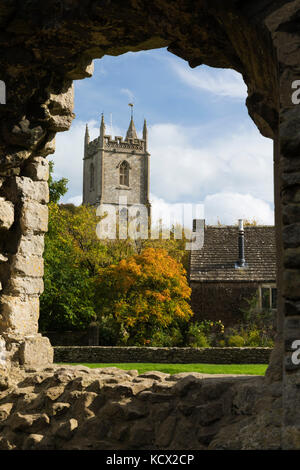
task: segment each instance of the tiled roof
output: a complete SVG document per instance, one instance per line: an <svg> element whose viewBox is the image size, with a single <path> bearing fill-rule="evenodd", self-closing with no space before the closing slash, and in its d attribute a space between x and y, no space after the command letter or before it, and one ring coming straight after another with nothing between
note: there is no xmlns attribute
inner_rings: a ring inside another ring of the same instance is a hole
<svg viewBox="0 0 300 470"><path fill-rule="evenodd" d="M214 227L206 226L204 234L204 247L200 250L191 251L190 266L190 281L275 281L276 277L276 261L275 230L275 226L248 226L244 227L244 237L246 268L236 268L235 264L238 260L238 227L233 226L221 227Z"/></svg>

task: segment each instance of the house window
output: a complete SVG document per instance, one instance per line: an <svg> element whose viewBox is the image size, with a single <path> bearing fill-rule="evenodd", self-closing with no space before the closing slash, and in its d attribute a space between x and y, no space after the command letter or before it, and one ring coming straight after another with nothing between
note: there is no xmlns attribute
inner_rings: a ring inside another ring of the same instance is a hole
<svg viewBox="0 0 300 470"><path fill-rule="evenodd" d="M94 188L94 165L92 162L90 165L90 190L93 190Z"/></svg>
<svg viewBox="0 0 300 470"><path fill-rule="evenodd" d="M271 288L271 307L272 309L276 309L277 307L277 289L275 288Z"/></svg>
<svg viewBox="0 0 300 470"><path fill-rule="evenodd" d="M261 286L260 289L260 307L263 309L276 309L277 305L277 290L275 286Z"/></svg>
<svg viewBox="0 0 300 470"><path fill-rule="evenodd" d="M120 166L119 168L120 184L121 185L129 186L129 166L127 162L125 161L123 161Z"/></svg>

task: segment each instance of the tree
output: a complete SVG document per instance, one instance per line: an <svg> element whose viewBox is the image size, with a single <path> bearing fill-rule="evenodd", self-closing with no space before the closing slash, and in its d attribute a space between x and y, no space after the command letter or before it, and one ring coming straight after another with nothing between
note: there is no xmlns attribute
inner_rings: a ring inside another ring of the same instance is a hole
<svg viewBox="0 0 300 470"><path fill-rule="evenodd" d="M44 259L45 263L44 278L45 289L41 297L40 320L40 326L41 330L73 329L85 328L96 315L94 308L93 270L95 266L90 266L89 254L85 255L81 242L80 236L86 229L88 224L84 220L84 215L89 215L84 207L80 210L81 218L80 224L74 227L74 216L72 212L53 203L49 203L49 225L48 232L45 237L45 244Z"/></svg>
<svg viewBox="0 0 300 470"><path fill-rule="evenodd" d="M48 182L49 186L49 194L50 202L57 203L58 203L60 199L68 190L67 186L68 182L68 178L62 178L58 180L54 180L53 177L54 162L50 160L49 163L49 178Z"/></svg>
<svg viewBox="0 0 300 470"><path fill-rule="evenodd" d="M44 292L41 297L40 328L44 330L71 329L85 329L92 320L96 318L95 299L95 277L100 269L127 257L133 253L133 246L127 240L115 241L98 240L96 233L96 226L99 221L94 206L81 206L77 207L71 204L59 205L52 202L49 206L49 223L48 232L45 237L45 243L44 260L45 264L44 275Z"/></svg>
<svg viewBox="0 0 300 470"><path fill-rule="evenodd" d="M191 292L186 279L186 273L182 265L173 258L163 249L146 248L140 254L136 254L115 264L99 270L99 275L96 281L96 300L97 310L100 317L112 314L117 322L125 328L129 336L128 344L147 344L154 332L161 328L167 328L173 325L187 322L193 314L188 302Z"/></svg>

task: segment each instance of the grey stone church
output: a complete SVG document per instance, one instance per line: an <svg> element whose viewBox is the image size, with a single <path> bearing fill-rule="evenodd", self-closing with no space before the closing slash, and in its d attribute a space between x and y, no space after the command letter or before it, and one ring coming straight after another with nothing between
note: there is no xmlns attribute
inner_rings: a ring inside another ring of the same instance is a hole
<svg viewBox="0 0 300 470"><path fill-rule="evenodd" d="M146 206L148 213L148 217L150 217L151 206L149 200L149 159L150 155L147 149L148 141L148 135L146 121L144 123L142 139L138 138L132 115L125 139L119 136L113 137L105 134L105 126L104 117L102 114L99 137L90 142L88 126L86 128L84 147L83 170L83 205L96 205L94 206L109 204L118 206L120 198L126 197L128 206L133 205L142 205Z"/></svg>

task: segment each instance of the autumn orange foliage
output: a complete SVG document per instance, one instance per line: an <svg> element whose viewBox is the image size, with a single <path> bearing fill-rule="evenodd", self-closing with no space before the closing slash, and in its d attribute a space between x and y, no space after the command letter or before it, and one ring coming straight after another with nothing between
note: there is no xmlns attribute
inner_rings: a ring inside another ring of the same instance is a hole
<svg viewBox="0 0 300 470"><path fill-rule="evenodd" d="M139 339L142 344L146 344L147 340L156 329L166 327L179 321L184 322L188 321L193 314L188 302L191 294L191 290L187 283L186 272L181 264L171 257L165 249L146 248L141 253L122 260L118 264L109 266L100 270L97 285L97 291L98 307L100 316L112 313L117 322L121 323L135 342Z"/></svg>

